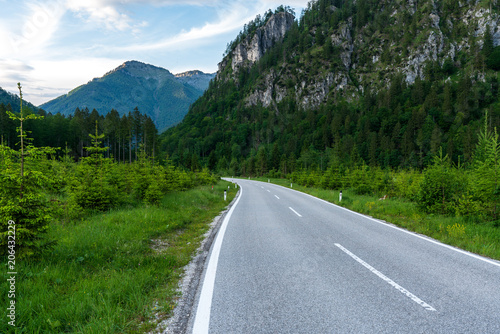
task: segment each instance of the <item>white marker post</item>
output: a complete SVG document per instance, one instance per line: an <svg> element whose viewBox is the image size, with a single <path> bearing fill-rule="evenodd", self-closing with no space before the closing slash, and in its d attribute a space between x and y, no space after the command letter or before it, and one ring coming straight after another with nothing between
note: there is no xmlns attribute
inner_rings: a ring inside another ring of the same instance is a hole
<svg viewBox="0 0 500 334"><path fill-rule="evenodd" d="M226 201L227 196L227 192L225 189L224 191L224 201Z"/></svg>
<svg viewBox="0 0 500 334"><path fill-rule="evenodd" d="M341 202L342 198L342 191L340 191L339 196L339 202Z"/></svg>

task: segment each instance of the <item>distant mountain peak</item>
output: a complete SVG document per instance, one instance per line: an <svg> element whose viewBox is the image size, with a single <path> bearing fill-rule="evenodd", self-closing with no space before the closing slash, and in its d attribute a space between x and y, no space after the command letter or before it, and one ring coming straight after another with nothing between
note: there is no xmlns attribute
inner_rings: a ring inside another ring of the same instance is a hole
<svg viewBox="0 0 500 334"><path fill-rule="evenodd" d="M68 93L41 105L46 111L54 113L60 112L66 115L72 114L77 107L81 109L86 107L90 109L96 109L100 114L105 114L112 109L117 110L121 116L137 107L151 117L160 131L180 122L188 110L190 105L204 92L214 75L206 74L200 71L189 71L184 73L179 77L174 76L171 72L163 68L133 60L124 63L99 78L95 78L87 83L74 89Z"/></svg>
<svg viewBox="0 0 500 334"><path fill-rule="evenodd" d="M215 73L208 74L198 70L192 70L176 74L175 75L178 81L195 87L203 91L207 88L210 81L215 77Z"/></svg>
<svg viewBox="0 0 500 334"><path fill-rule="evenodd" d="M102 77L93 79L94 80L98 80L116 72L121 71L129 75L137 77L150 76L156 76L159 74L161 74L169 76L173 76L171 72L164 68L160 67L134 60L124 62L124 63L119 66L103 75Z"/></svg>
<svg viewBox="0 0 500 334"><path fill-rule="evenodd" d="M195 75L201 75L205 74L205 73L199 70L192 70L190 71L183 72L181 73L175 74L175 77L189 77Z"/></svg>

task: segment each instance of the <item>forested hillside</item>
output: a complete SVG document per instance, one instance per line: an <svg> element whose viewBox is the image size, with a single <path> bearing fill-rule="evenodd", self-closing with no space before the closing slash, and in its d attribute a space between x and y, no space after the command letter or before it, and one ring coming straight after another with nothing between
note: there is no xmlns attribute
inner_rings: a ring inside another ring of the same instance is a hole
<svg viewBox="0 0 500 334"><path fill-rule="evenodd" d="M98 127L98 131L105 135L105 143L109 150L105 152L107 157L112 157L117 161L135 161L138 157L139 146L143 145L144 150L151 156L155 154L158 131L150 117L144 114L137 108L120 117L117 111L113 109L105 115L100 115L94 108L91 112L86 108L81 111L78 107L73 114L67 117L59 113L54 115L39 109L35 114L43 117L37 121L29 120L25 121L24 130L29 131L33 146L42 147L46 146L56 148L55 155L61 157L64 153L76 160L82 157L88 156L88 152L83 148L91 146L91 139L88 134L95 132L96 120ZM10 105L0 104L0 136L2 145L16 150L19 146L19 135L16 131L16 122L7 115L6 111L14 111ZM25 111L26 115L34 112L29 107Z"/></svg>
<svg viewBox="0 0 500 334"><path fill-rule="evenodd" d="M0 104L4 104L5 106L10 105L10 106L14 111L19 112L20 101L18 96L14 94L8 92L0 87ZM23 104L28 107L35 111L39 109L32 104L26 101L23 101Z"/></svg>
<svg viewBox="0 0 500 334"><path fill-rule="evenodd" d="M39 107L54 114L59 113L68 116L73 114L77 108L82 109L96 109L99 113L104 115L112 109L117 110L120 116L125 115L135 107L139 107L143 113L149 116L160 131L179 123L186 114L190 104L196 100L205 90L212 75L197 72L185 73L180 77L176 77L166 69L136 61L128 61L99 78L95 78L84 85L79 86L68 93L45 103Z"/></svg>
<svg viewBox="0 0 500 334"><path fill-rule="evenodd" d="M488 126L491 131L500 125L499 81L500 47L499 10L495 1L386 1L364 0L355 1L321 0L310 3L298 22L291 26L283 40L265 53L257 62L233 67L240 42L252 39L256 29L265 25L271 15L255 18L229 47L216 78L203 96L192 107L182 124L162 135L162 147L179 164L188 167L195 156L211 168L236 174L259 175L274 170L285 174L298 168L310 168L324 170L336 160L349 167L361 163L384 168L425 168L440 150L456 164L470 164L480 128L488 110Z"/></svg>

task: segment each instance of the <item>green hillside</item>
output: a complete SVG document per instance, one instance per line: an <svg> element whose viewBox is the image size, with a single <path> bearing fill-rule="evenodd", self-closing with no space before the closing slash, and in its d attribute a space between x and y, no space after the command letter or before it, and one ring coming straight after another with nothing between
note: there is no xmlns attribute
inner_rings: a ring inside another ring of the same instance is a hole
<svg viewBox="0 0 500 334"><path fill-rule="evenodd" d="M116 69L99 78L94 79L86 84L76 88L67 94L41 105L43 109L54 114L59 112L64 115L73 114L77 108L96 109L99 113L104 115L113 109L119 112L120 116L125 115L136 107L153 119L157 128L161 131L180 122L186 114L190 104L196 100L204 91L190 85L180 82L175 76L165 69L134 61L125 63Z"/></svg>
<svg viewBox="0 0 500 334"><path fill-rule="evenodd" d="M20 110L20 100L19 96L8 92L0 87L0 104L2 104L6 107L10 104L12 111L17 112L21 111ZM34 111L38 111L38 108L23 99L23 105L30 109Z"/></svg>
<svg viewBox="0 0 500 334"><path fill-rule="evenodd" d="M251 22L235 41L230 44L216 78L205 93L192 107L183 122L162 135L162 147L177 163L189 167L193 160L202 162L211 168L236 174L261 175L272 170L287 173L299 168L325 169L337 160L346 166L362 164L394 168L424 168L440 150L456 163L466 164L471 161L479 129L488 110L488 126L492 129L500 125L499 78L500 46L499 9L488 1L465 2L424 0L420 1L320 0L310 3L298 22L291 26L282 42L276 44L254 63L232 66L241 55L239 45L254 38L257 29L265 26L269 13Z"/></svg>

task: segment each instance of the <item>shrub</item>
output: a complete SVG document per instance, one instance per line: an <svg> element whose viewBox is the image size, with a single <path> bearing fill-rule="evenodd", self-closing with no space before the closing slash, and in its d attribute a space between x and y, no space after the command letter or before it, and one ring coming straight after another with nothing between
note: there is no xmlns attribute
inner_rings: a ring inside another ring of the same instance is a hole
<svg viewBox="0 0 500 334"><path fill-rule="evenodd" d="M162 191L161 190L159 183L155 182L152 182L149 186L144 195L144 201L148 204L154 205L158 205L160 201L163 197L164 195Z"/></svg>
<svg viewBox="0 0 500 334"><path fill-rule="evenodd" d="M417 171L400 171L394 175L393 184L393 196L404 198L414 201L418 200L418 195L420 187L424 177L422 173Z"/></svg>
<svg viewBox="0 0 500 334"><path fill-rule="evenodd" d="M456 205L455 212L457 216L464 217L466 221L470 221L476 218L481 216L484 209L480 201L478 201L471 195L468 193L462 195L457 201Z"/></svg>
<svg viewBox="0 0 500 334"><path fill-rule="evenodd" d="M425 171L423 180L420 187L418 195L418 203L420 208L424 211L430 213L454 213L454 206L462 191L467 186L463 183L464 178L460 176L458 170L452 167L448 156L442 157L442 151L440 156L434 158L434 164Z"/></svg>

